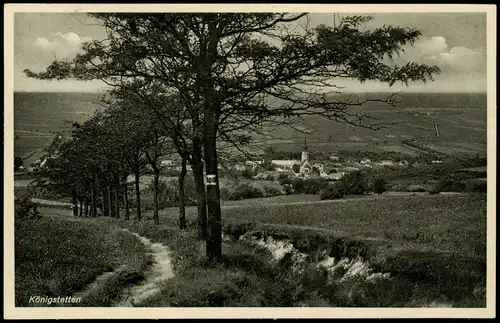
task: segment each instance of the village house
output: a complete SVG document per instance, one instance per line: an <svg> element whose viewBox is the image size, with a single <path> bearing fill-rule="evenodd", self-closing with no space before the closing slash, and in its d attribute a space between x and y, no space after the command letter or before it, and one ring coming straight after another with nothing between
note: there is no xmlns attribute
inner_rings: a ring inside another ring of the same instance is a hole
<svg viewBox="0 0 500 323"><path fill-rule="evenodd" d="M379 166L394 166L394 162L391 160L383 160L379 162L376 164Z"/></svg>
<svg viewBox="0 0 500 323"><path fill-rule="evenodd" d="M248 160L246 161L245 162L245 166L248 166L252 168L252 169L256 169L255 168L263 163L263 161L256 161Z"/></svg>
<svg viewBox="0 0 500 323"><path fill-rule="evenodd" d="M272 160L271 163L272 164L276 167L276 171L285 172L293 170L293 166L295 165L299 165L300 167L300 161L296 160Z"/></svg>
<svg viewBox="0 0 500 323"><path fill-rule="evenodd" d="M340 159L340 157L334 154L333 154L329 157L330 161L339 161Z"/></svg>
<svg viewBox="0 0 500 323"><path fill-rule="evenodd" d="M276 167L274 171L261 172L254 177L256 179L262 179L270 177L268 176L276 177L280 174L289 174L296 177L303 178L322 178L336 180L340 179L345 174L342 172L338 172L330 174L327 174L324 169L324 165L319 163L312 163L309 159L309 154L308 149L306 140L304 143L304 148L301 154L301 160L273 160L269 161ZM263 163L262 162L246 161L246 165L256 166ZM298 172L296 172L296 168L298 168Z"/></svg>
<svg viewBox="0 0 500 323"><path fill-rule="evenodd" d="M399 161L397 164L398 166L403 167L407 167L409 164L410 163L406 160L401 160L403 161Z"/></svg>

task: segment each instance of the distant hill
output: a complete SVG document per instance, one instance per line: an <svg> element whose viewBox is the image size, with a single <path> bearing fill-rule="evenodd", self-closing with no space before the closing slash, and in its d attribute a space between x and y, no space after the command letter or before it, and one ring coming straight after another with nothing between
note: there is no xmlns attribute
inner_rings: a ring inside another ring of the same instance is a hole
<svg viewBox="0 0 500 323"><path fill-rule="evenodd" d="M393 124L378 132L331 121L315 116L307 116L297 127L308 133L306 134L287 127L282 127L275 130L269 130L268 136L254 136L259 142L256 147L275 146L278 150L293 151L300 151L305 137L311 150L334 151L343 150L398 151L409 154L417 153L401 144L403 140L428 137L423 143L435 149L446 151L452 154L473 154L486 152L486 118L487 112L486 93L406 93L399 95L401 102L397 107L390 107L383 104L367 104L361 108L353 109L353 113L367 113L383 122ZM70 126L71 121L83 122L94 111L103 108L99 104L99 99L102 93L63 93L17 92L14 94L15 142L15 153L22 155L42 147L51 140L53 134ZM356 93L360 100L367 96L385 97L387 93L374 93L368 94ZM440 136L435 138L434 120L439 124Z"/></svg>

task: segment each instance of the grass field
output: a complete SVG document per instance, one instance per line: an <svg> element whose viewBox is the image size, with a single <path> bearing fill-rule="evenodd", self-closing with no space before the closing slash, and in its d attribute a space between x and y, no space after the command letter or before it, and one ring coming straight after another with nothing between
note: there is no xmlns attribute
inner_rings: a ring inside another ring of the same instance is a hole
<svg viewBox="0 0 500 323"><path fill-rule="evenodd" d="M335 238L343 237L363 242L372 249L372 264L379 270L393 273L398 279L389 284L380 286L380 291L364 290L370 295L347 304L338 299L327 301L322 297L304 302L318 306L332 301L345 306L392 306L406 298L421 302L439 299L455 306L484 306L484 300L473 292L485 284L486 222L486 204L484 195L467 195L455 196L438 195L434 196L404 197L372 200L360 199L355 201L297 205L264 205L259 202L234 203L232 207L228 205L223 211L224 228L243 222L254 222L253 229L258 228L265 231L299 235L306 244L316 240L310 236L318 233ZM252 290L260 288L260 292L251 292L257 305L270 300L267 295L253 280L264 274L257 269L265 261L248 251L242 252L239 243L231 244L225 243L223 252L228 259L238 258L232 262L242 262L235 268L224 265L218 269L219 275L211 268L207 268L199 262L190 265L198 268L198 272L192 272L186 277L178 277L166 285L164 297L160 297L152 303L156 306L180 297L179 304L199 305L203 296L194 291L190 282L196 281L205 294L205 277L214 278L239 296L222 304L233 304L243 296L234 285L252 286ZM162 222L172 226L175 221L176 213L164 212ZM188 300L169 289L188 291L192 297ZM245 280L240 272L249 266L250 270ZM194 249L191 253L198 262L200 252ZM194 221L195 209L190 209L190 219ZM156 238L168 243L161 233ZM282 288L292 288L281 280ZM266 282L268 288L278 288L271 283ZM407 296L398 296L404 289ZM415 283L421 285L417 290L413 287ZM205 273L200 277L195 274L201 271ZM240 252L247 256L238 255L234 252ZM220 289L213 287L216 293ZM355 292L363 294L359 289Z"/></svg>
<svg viewBox="0 0 500 323"><path fill-rule="evenodd" d="M72 295L82 290L104 272L110 272L121 266L126 267L112 285L103 286L84 299L76 306L105 306L111 302L122 286L140 278L142 273L148 267L150 260L142 244L133 237L112 227L88 221L78 221L70 217L60 217L54 218L46 215L41 219L16 224L15 231L15 274L16 306L34 306L29 300L31 296L63 297ZM52 212L45 210L45 214Z"/></svg>
<svg viewBox="0 0 500 323"><path fill-rule="evenodd" d="M485 195L458 195L408 196L373 199L359 198L345 202L317 203L307 203L319 200L315 195L295 195L224 203L230 208L223 211L223 222L244 220L265 223L292 225L326 229L352 237L366 237L384 239L406 248L465 254L481 257L485 257L486 209ZM162 222L170 225L176 221L178 212L175 208L160 212ZM195 222L196 208L189 208L187 215L191 222ZM291 205L279 205L279 203L291 203L299 202ZM229 207L238 205L242 207Z"/></svg>
<svg viewBox="0 0 500 323"><path fill-rule="evenodd" d="M169 247L174 253L174 277L163 283L159 294L148 300L143 306L405 306L422 306L434 302L450 304L456 307L481 307L485 304L480 291L485 286L486 210L485 195L447 195L366 198L362 197L344 201L318 202L315 196L297 195L223 203L223 224L226 234L241 234L248 230L291 236L300 248L314 252L322 239L357 241L368 248L368 260L377 271L391 273L393 279L375 284L359 281L324 287L291 273L287 263L272 264L269 254L237 240L223 242L223 262L216 265L207 264L204 259L204 246L196 239L194 223L196 215L196 207L187 208L191 228L182 233L175 227L178 213L174 207L161 212L161 225L155 226L150 219L151 212L145 212L142 223L106 218L72 218L69 210L41 209L46 216L43 221L16 230L16 253L23 255L16 268L16 280L19 302L31 294L68 293L79 289L99 274L135 260L131 268L145 268L147 262L142 247L129 236L121 236L116 227L123 227ZM115 295L123 283L106 287L89 302L106 306L105 295ZM37 260L46 253L45 259L55 259L42 265ZM315 269L306 275L317 275ZM64 290L64 282L71 286ZM73 265L67 265L70 258Z"/></svg>

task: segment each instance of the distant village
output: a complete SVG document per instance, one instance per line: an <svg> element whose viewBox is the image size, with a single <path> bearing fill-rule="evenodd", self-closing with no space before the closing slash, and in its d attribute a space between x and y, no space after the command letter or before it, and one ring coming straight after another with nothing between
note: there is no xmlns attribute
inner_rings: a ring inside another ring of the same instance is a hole
<svg viewBox="0 0 500 323"><path fill-rule="evenodd" d="M369 169L391 168L418 167L424 163L414 162L410 162L404 159L396 161L388 159L373 161L368 158L362 158L357 160L354 158L344 158L334 153L330 154L327 160L318 161L312 160L306 143L305 142L299 159L267 159L264 157L238 162L233 162L228 165L226 165L228 169L239 172L250 170L255 174L252 179L259 180L272 178L275 180L282 176L314 179L319 178L334 181L340 180L346 173L351 172ZM174 170L181 170L176 160L164 160L162 164ZM432 160L430 164L442 164L443 160ZM219 169L224 168L220 164Z"/></svg>
<svg viewBox="0 0 500 323"><path fill-rule="evenodd" d="M282 176L313 179L317 178L326 179L332 181L340 180L346 173L366 169L417 167L423 163L416 162L410 162L404 159L396 161L388 159L383 160L373 161L368 158L345 158L334 153L330 154L326 161L324 157L321 161L312 160L306 143L305 141L300 155L300 159L267 159L264 157L237 162L232 162L223 166L219 164L219 169L224 168L238 172L250 170L255 180L272 178L277 179ZM180 171L180 161L172 158L161 161L161 165L172 171ZM45 164L47 157L37 160L30 166L38 167ZM442 164L443 160L431 160L430 164ZM34 167L30 167L25 170L32 171ZM18 170L24 170L23 166Z"/></svg>

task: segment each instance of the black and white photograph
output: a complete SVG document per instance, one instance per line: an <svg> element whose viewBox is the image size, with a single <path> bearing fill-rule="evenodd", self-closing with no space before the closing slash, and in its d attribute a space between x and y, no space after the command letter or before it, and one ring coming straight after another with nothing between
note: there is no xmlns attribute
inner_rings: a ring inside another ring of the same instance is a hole
<svg viewBox="0 0 500 323"><path fill-rule="evenodd" d="M54 318L174 317L248 317L418 317L495 317L496 65L496 7L488 5L350 5L214 5L82 5L6 5L4 123L4 251L5 255L4 304L11 317Z"/></svg>

